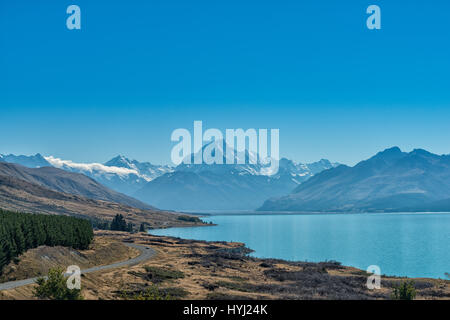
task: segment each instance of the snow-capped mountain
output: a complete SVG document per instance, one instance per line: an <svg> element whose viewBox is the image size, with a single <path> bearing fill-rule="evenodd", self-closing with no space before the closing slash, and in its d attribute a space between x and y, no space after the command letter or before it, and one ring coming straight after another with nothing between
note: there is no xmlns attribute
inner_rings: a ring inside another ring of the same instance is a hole
<svg viewBox="0 0 450 320"><path fill-rule="evenodd" d="M42 155L38 153L38 154L30 156L26 156L22 155L17 156L12 154L6 155L1 155L0 153L0 162L6 162L19 164L23 166L33 168L37 168L51 166L51 165Z"/></svg>
<svg viewBox="0 0 450 320"><path fill-rule="evenodd" d="M0 162L7 162L19 164L31 168L49 167L49 166L65 170L65 171L83 174L112 189L125 194L131 195L141 188L148 182L168 172L172 172L174 168L167 166L163 166L153 165L147 162L141 163L135 160L130 160L122 156L117 156L104 164L98 163L79 163L50 156L43 156L40 154L29 156L17 155L0 155Z"/></svg>
<svg viewBox="0 0 450 320"><path fill-rule="evenodd" d="M281 158L279 165L279 170L275 177L279 177L283 175L290 175L293 181L299 184L305 181L316 174L328 169L336 167L340 165L339 163L333 163L326 159L322 159L316 162L311 163L307 164L301 163L297 163L291 160L285 158Z"/></svg>
<svg viewBox="0 0 450 320"><path fill-rule="evenodd" d="M103 164L99 163L80 163L49 156L43 156L39 154L28 156L0 155L0 162L9 162L16 163L32 168L51 166L71 172L84 174L109 188L136 198L146 203L163 209L180 210L252 210L262 205L265 200L272 197L278 197L289 193L301 183L323 170L332 168L338 165L327 160L323 160L309 164L302 164L283 158L279 162L279 171L275 174L269 175L267 163L250 164L249 159L256 156L246 151L241 154L235 153L235 161L244 156L245 163L229 165L213 164L181 164L176 167L154 165L150 163L131 160L123 156L118 156ZM191 155L192 161L196 155Z"/></svg>
<svg viewBox="0 0 450 320"><path fill-rule="evenodd" d="M330 169L339 165L339 163L332 163L328 160L324 159L310 164L297 163L286 158L281 158L278 163L278 171L274 174L274 169L270 170L270 163L271 159L267 158L260 161L257 154L253 154L247 150L241 153L234 151L233 164L223 165L227 161L226 156L226 151L229 146L223 141L217 141L212 153L213 157L218 151L218 157L222 158L222 164L208 164L204 163L198 164L194 164L194 158L201 152L204 156L206 148L214 143L207 144L197 153L189 156L191 164L181 164L176 167L174 171L181 172L193 172L197 173L206 171L224 174L252 175L259 176L268 176L272 179L278 179L282 176L287 175L292 177L293 181L298 184L304 181L310 177L326 169ZM238 164L240 160L243 164Z"/></svg>
<svg viewBox="0 0 450 320"><path fill-rule="evenodd" d="M167 173L149 182L140 190L136 192L133 196L140 200L164 209L188 211L237 210L252 210L262 205L265 200L288 193L319 171L332 168L338 165L327 160L323 160L310 164L299 164L284 158L279 161L279 171L275 174L269 174L267 164L250 164L248 160L253 156L249 153L245 152L240 155L235 154L235 161L240 156L245 158L246 164L192 164L196 154L191 155L191 164L181 164L175 168L174 172ZM220 148L218 157L223 157L223 163L225 163L224 149ZM206 146L200 151L204 152Z"/></svg>
<svg viewBox="0 0 450 320"><path fill-rule="evenodd" d="M122 156L117 156L104 164L96 163L76 163L69 160L63 160L49 156L44 158L53 166L67 171L80 173L84 174L94 179L100 183L112 189L128 195L132 195L150 181L168 172L172 172L174 168L167 166L163 166L153 165L147 162L141 163L135 160L130 160Z"/></svg>
<svg viewBox="0 0 450 320"><path fill-rule="evenodd" d="M165 165L154 165L148 162L139 162L136 160L131 160L121 155L120 155L103 164L106 166L111 167L126 168L132 170L134 170L140 174L146 181L150 181L168 172L172 172L174 170L173 167Z"/></svg>
<svg viewBox="0 0 450 320"><path fill-rule="evenodd" d="M234 150L232 160L234 164L223 165L227 163L227 156L226 152L229 147L223 140L212 142L204 145L201 150L188 156L190 164L182 163L175 168L175 171L180 172L194 172L196 173L206 171L210 171L222 174L256 175L267 175L264 171L265 166L258 162L258 156L246 150L244 152L240 153ZM209 165L204 158L201 164L195 164L195 160L196 158L205 156L207 153L211 156L210 160L216 159L221 161L221 164L213 163Z"/></svg>

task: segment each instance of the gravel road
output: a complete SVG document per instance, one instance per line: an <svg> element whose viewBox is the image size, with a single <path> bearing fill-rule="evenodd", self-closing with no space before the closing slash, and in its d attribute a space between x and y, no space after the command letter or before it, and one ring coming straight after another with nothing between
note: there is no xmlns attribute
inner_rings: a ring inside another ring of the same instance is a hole
<svg viewBox="0 0 450 320"><path fill-rule="evenodd" d="M156 253L152 248L132 243L124 243L126 246L140 250L140 256L124 261L112 264L101 266L94 267L86 269L81 271L82 274L85 274L98 271L112 269L127 266L132 266L144 261L151 259ZM31 284L35 283L37 277L23 280L13 281L4 283L0 283L0 290L8 290Z"/></svg>

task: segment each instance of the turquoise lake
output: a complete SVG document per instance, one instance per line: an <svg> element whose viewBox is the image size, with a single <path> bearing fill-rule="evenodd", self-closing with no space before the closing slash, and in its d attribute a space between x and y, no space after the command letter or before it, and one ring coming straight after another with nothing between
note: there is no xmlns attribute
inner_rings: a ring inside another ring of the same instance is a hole
<svg viewBox="0 0 450 320"><path fill-rule="evenodd" d="M247 215L221 215L204 217L203 220L217 224L217 226L205 227L163 229L149 231L155 235L164 235L197 240L242 242L255 251L252 255L261 258L275 258L316 262L328 260L336 260L347 266L353 266L364 270L371 265L379 265L382 274L413 277L447 278L445 273L450 273L450 213L377 213L375 214L301 214L295 215L279 214L263 215L259 214Z"/></svg>

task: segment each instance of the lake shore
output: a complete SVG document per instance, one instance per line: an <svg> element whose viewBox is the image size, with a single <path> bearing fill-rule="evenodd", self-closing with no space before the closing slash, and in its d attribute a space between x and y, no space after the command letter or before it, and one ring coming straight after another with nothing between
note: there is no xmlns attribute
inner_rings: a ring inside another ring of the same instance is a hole
<svg viewBox="0 0 450 320"><path fill-rule="evenodd" d="M342 264L366 270L369 266L376 265L381 268L381 273L393 276L436 278L446 279L450 258L447 248L450 235L450 213L366 213L362 214L280 214L264 215L254 214L212 215L201 218L217 225L212 228L171 228L163 230L149 230L152 235L177 237L196 240L240 242L255 250L252 256L260 258L274 258L292 261L307 261L318 262L328 260L339 260Z"/></svg>
<svg viewBox="0 0 450 320"><path fill-rule="evenodd" d="M150 288L156 288L162 295L169 294L174 299L191 299L195 300L208 299L294 299L298 300L309 299L390 299L394 286L406 280L406 278L381 276L381 290L369 290L366 286L368 274L362 270L343 266L335 262L312 263L308 262L293 262L275 259L260 259L248 256L249 250L242 243L216 242L201 241L151 235L143 233L135 234L107 231L97 231L95 237L98 244L119 246L121 242L131 242L151 247L158 253L149 260L130 267L124 267L106 271L87 274L82 277L83 295L86 299L105 299L110 300L133 299L142 295ZM450 281L434 279L412 278L417 295L416 299L450 299ZM33 284L20 288L0 292L0 299L32 299ZM131 250L122 254L132 256L137 254ZM64 263L70 262L63 259Z"/></svg>

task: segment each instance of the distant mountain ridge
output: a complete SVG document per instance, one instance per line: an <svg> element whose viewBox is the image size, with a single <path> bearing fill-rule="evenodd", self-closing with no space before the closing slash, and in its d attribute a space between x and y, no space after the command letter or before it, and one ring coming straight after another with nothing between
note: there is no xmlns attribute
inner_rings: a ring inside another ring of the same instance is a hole
<svg viewBox="0 0 450 320"><path fill-rule="evenodd" d="M165 174L149 182L140 190L134 194L136 198L164 209L191 211L236 210L253 210L262 205L265 200L270 197L283 195L291 191L301 183L322 170L337 166L326 159L312 164L299 164L284 158L279 161L279 169L277 173L270 175L266 165L258 163L250 164L249 159L257 156L244 152L245 164L188 164L183 163L176 167L173 172ZM235 152L235 162L240 156ZM190 156L193 160L195 155Z"/></svg>
<svg viewBox="0 0 450 320"><path fill-rule="evenodd" d="M96 181L88 177L81 174L69 172L56 168L50 167L34 168L30 168L17 164L0 162L0 176L9 177L17 179L58 192L80 196L92 199L120 203L125 205L142 209L155 209L151 206L143 203L135 199L105 187Z"/></svg>
<svg viewBox="0 0 450 320"><path fill-rule="evenodd" d="M0 208L18 212L39 213L74 216L91 220L94 222L99 221L111 221L115 215L120 214L124 215L127 220L137 226L144 222L149 228L163 228L169 225L178 226L196 225L196 223L187 221L182 221L178 219L179 215L175 213L158 210L144 210L113 202L89 199L81 196L54 191L39 185L35 184L10 176L5 176L0 174Z"/></svg>
<svg viewBox="0 0 450 320"><path fill-rule="evenodd" d="M137 171L140 175L144 176L147 180L151 180L165 173L173 171L173 167L165 165L154 165L148 162L140 162L136 160L131 160L121 155L119 155L105 163L104 165L110 167L118 167L125 168Z"/></svg>
<svg viewBox="0 0 450 320"><path fill-rule="evenodd" d="M433 154L423 149L416 149L409 153L403 152L397 147L393 147L378 153L370 159L362 161L353 167L343 165L323 171L301 184L289 195L267 200L259 210L263 211L343 212L366 212L405 211L450 210L450 156Z"/></svg>
<svg viewBox="0 0 450 320"><path fill-rule="evenodd" d="M130 160L123 156L117 156L104 164L96 163L78 163L68 160L64 160L51 156L43 156L40 154L29 156L18 155L9 155L0 155L0 162L7 162L19 164L30 168L53 167L65 170L65 171L84 174L109 188L127 195L131 196L148 182L157 177L173 170L171 166L156 165L146 162L141 163L135 160Z"/></svg>
<svg viewBox="0 0 450 320"><path fill-rule="evenodd" d="M51 165L42 155L38 153L38 154L30 156L26 156L22 155L17 156L12 154L6 155L1 155L0 153L0 162L6 162L19 164L26 167L34 168L38 168L42 167L51 166Z"/></svg>
<svg viewBox="0 0 450 320"><path fill-rule="evenodd" d="M248 163L250 154L245 153L247 163L234 165L182 164L176 167L154 165L150 163L132 160L120 155L103 164L97 163L78 163L49 156L45 157L39 154L32 156L0 156L0 162L6 158L9 162L22 164L32 168L51 167L58 168L71 173L80 173L111 189L135 198L143 202L162 209L191 211L200 210L204 211L213 210L252 210L262 205L265 200L271 197L281 196L290 192L297 186L322 170L334 167L339 165L324 159L310 164L302 164L283 158L279 162L279 171L274 175L270 175L265 165Z"/></svg>

